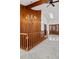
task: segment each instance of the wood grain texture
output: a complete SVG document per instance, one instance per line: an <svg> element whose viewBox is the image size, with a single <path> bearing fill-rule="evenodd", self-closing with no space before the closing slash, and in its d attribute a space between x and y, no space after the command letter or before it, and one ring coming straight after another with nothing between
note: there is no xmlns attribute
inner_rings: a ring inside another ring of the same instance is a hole
<svg viewBox="0 0 79 59"><path fill-rule="evenodd" d="M20 32L21 34L20 34L20 48L24 49L24 50L29 50L31 49L42 41L44 40L44 35L43 32L41 32L41 11L40 10L39 11L31 10L31 9L26 9L26 7L25 6L22 6L20 7ZM30 18L26 18L26 16L30 15ZM35 16L36 18L31 18ZM34 16L31 16L31 15L34 15ZM25 35L26 33L27 35ZM42 34L41 34L42 33Z"/></svg>

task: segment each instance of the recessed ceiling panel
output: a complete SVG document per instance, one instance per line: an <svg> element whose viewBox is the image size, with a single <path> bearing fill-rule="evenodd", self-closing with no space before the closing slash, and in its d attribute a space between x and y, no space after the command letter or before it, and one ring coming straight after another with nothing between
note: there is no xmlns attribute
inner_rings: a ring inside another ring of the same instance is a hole
<svg viewBox="0 0 79 59"><path fill-rule="evenodd" d="M38 0L20 0L20 4L21 4L25 6L26 6L35 2L40 1Z"/></svg>

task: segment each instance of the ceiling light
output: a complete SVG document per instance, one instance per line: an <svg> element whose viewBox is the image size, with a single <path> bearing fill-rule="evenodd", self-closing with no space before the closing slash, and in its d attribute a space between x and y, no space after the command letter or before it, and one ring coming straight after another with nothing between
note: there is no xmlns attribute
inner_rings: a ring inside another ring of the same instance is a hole
<svg viewBox="0 0 79 59"><path fill-rule="evenodd" d="M54 17L52 13L49 14L49 15L52 20Z"/></svg>

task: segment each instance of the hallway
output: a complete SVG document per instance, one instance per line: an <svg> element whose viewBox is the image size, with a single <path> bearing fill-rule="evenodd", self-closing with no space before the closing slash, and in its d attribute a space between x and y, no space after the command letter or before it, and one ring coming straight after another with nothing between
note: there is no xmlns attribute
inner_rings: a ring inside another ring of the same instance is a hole
<svg viewBox="0 0 79 59"><path fill-rule="evenodd" d="M26 52L22 50L20 52L20 59L59 59L59 36L55 35L49 35L47 39L42 42L29 51L27 52Z"/></svg>

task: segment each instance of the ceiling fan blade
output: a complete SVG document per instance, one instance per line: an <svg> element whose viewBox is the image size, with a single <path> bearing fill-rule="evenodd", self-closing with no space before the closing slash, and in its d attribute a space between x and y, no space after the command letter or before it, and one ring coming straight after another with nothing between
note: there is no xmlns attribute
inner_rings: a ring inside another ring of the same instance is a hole
<svg viewBox="0 0 79 59"><path fill-rule="evenodd" d="M54 3L59 2L59 0L57 1L52 2Z"/></svg>
<svg viewBox="0 0 79 59"><path fill-rule="evenodd" d="M52 4L50 4L54 7L56 5Z"/></svg>

